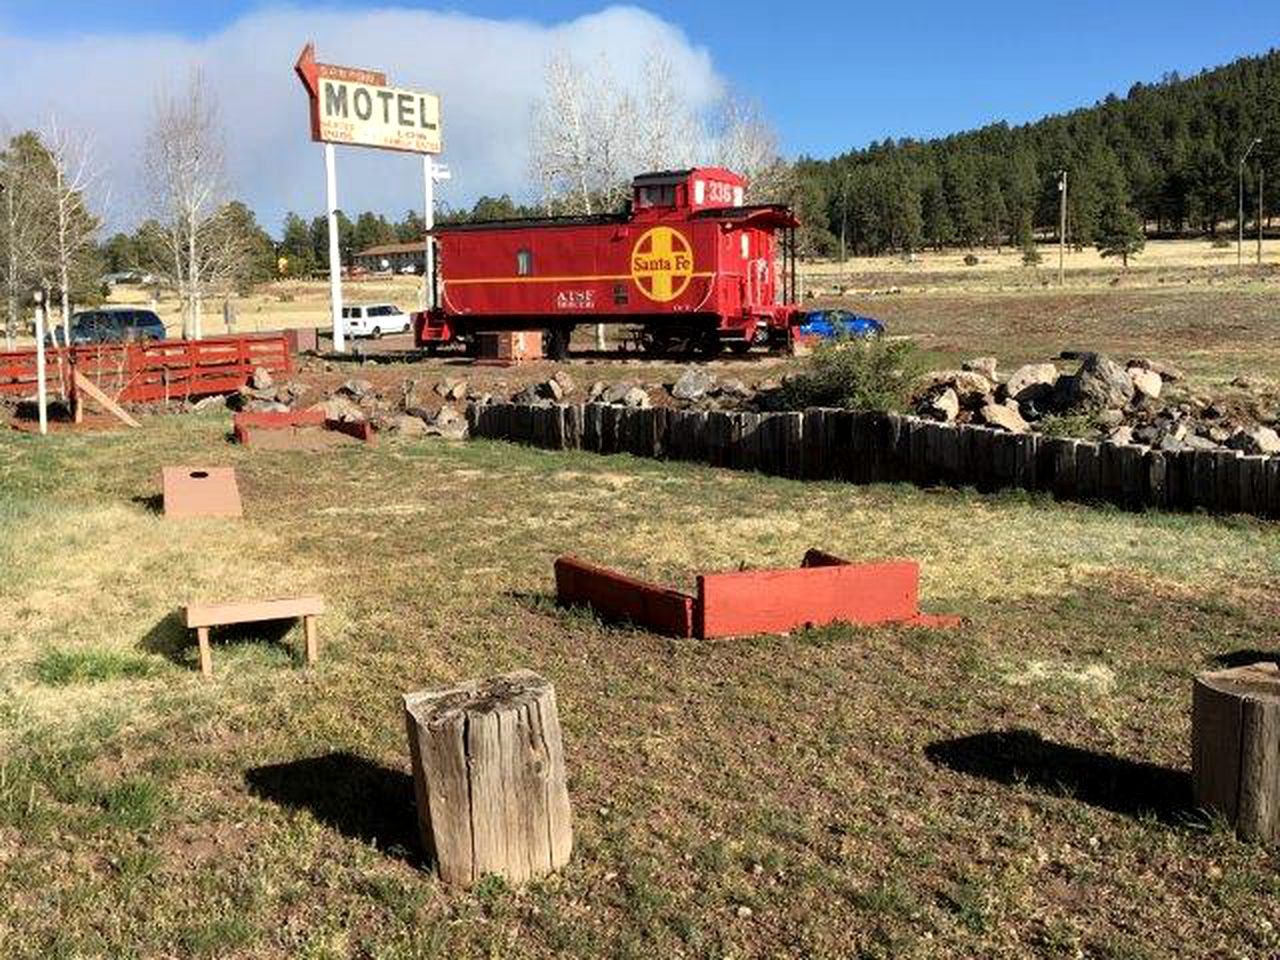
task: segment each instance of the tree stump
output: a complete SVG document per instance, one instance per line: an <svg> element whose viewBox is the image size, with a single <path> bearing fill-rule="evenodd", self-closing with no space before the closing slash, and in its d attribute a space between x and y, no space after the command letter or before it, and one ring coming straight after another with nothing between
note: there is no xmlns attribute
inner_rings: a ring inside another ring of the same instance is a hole
<svg viewBox="0 0 1280 960"><path fill-rule="evenodd" d="M450 688L405 694L404 700L420 830L423 844L445 882L469 886L491 873L516 883L558 869L568 861L573 843L561 734L553 685L530 671L519 671Z"/></svg>
<svg viewBox="0 0 1280 960"><path fill-rule="evenodd" d="M1269 662L1201 674L1195 680L1193 695L1193 780L1195 800L1200 808L1219 813L1232 822L1241 838L1272 844L1280 843L1280 668Z"/></svg>

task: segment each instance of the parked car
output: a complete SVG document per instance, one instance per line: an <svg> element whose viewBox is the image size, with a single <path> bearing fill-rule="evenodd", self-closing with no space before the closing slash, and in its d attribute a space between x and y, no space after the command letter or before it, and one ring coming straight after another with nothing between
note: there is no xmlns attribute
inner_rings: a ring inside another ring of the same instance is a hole
<svg viewBox="0 0 1280 960"><path fill-rule="evenodd" d="M383 303L351 306L344 307L342 312L346 332L353 337L366 337L379 338L386 334L407 333L411 328L411 318L396 305Z"/></svg>
<svg viewBox="0 0 1280 960"><path fill-rule="evenodd" d="M71 344L81 344L163 340L167 337L164 325L156 313L148 309L130 308L102 308L78 312L72 315L71 334ZM51 326L49 334L56 344L61 342L61 328Z"/></svg>
<svg viewBox="0 0 1280 960"><path fill-rule="evenodd" d="M841 309L812 310L806 314L797 331L801 338L832 339L841 337L874 338L884 335L886 328L881 321Z"/></svg>

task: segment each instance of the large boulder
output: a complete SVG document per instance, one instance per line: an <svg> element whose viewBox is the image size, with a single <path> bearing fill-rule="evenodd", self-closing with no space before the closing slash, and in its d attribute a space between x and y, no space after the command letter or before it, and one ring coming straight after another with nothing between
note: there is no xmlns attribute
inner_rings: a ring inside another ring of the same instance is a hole
<svg viewBox="0 0 1280 960"><path fill-rule="evenodd" d="M962 363L962 370L968 372L975 372L985 377L992 382L996 382L997 376L997 358L988 356L972 358Z"/></svg>
<svg viewBox="0 0 1280 960"><path fill-rule="evenodd" d="M621 381L608 387L601 393L600 398L604 403L613 404L618 404L623 403L630 391L636 389L636 385L628 381Z"/></svg>
<svg viewBox="0 0 1280 960"><path fill-rule="evenodd" d="M1137 367L1130 367L1126 372L1132 382L1136 395L1154 400L1159 398L1162 390L1163 382L1161 375L1149 369Z"/></svg>
<svg viewBox="0 0 1280 960"><path fill-rule="evenodd" d="M956 392L951 388L946 388L940 393L926 400L921 409L922 414L932 419L948 423L953 422L958 416L960 409L960 404Z"/></svg>
<svg viewBox="0 0 1280 960"><path fill-rule="evenodd" d="M646 408L652 405L647 391L640 387L636 386L626 392L621 401L624 406L635 408Z"/></svg>
<svg viewBox="0 0 1280 960"><path fill-rule="evenodd" d="M979 419L987 425L1012 433L1027 433L1030 428L1019 412L1016 403L1004 403L1000 404L992 402L983 405L979 412Z"/></svg>
<svg viewBox="0 0 1280 960"><path fill-rule="evenodd" d="M748 399L753 395L753 391L740 379L734 378L727 378L718 382L717 392L720 396L741 399Z"/></svg>
<svg viewBox="0 0 1280 960"><path fill-rule="evenodd" d="M675 382L671 389L671 394L676 400L693 401L701 399L714 390L716 385L716 377L699 367L690 367L685 370Z"/></svg>
<svg viewBox="0 0 1280 960"><path fill-rule="evenodd" d="M374 387L370 381L362 379L349 379L337 388L335 393L350 397L358 401L374 393Z"/></svg>
<svg viewBox="0 0 1280 960"><path fill-rule="evenodd" d="M1129 360L1125 366L1129 368L1140 368L1159 375L1165 382L1176 382L1185 378L1181 369L1166 361L1156 360L1148 358L1138 357Z"/></svg>
<svg viewBox="0 0 1280 960"><path fill-rule="evenodd" d="M1053 363L1033 363L1021 366L1011 374L1005 385L1005 394L1019 403L1040 401L1052 394L1054 385L1058 378L1058 372Z"/></svg>
<svg viewBox="0 0 1280 960"><path fill-rule="evenodd" d="M309 409L322 409L327 419L350 422L356 422L366 420L366 415L363 409L343 394L336 394Z"/></svg>
<svg viewBox="0 0 1280 960"><path fill-rule="evenodd" d="M441 397L448 401L459 401L465 399L468 388L467 381L454 378L447 378L436 385L435 390Z"/></svg>
<svg viewBox="0 0 1280 960"><path fill-rule="evenodd" d="M1226 442L1227 447L1251 454L1262 454L1271 455L1280 454L1280 436L1274 429L1264 426L1258 426L1252 429L1242 429L1233 434Z"/></svg>
<svg viewBox="0 0 1280 960"><path fill-rule="evenodd" d="M979 406L988 399L994 390L995 384L985 376L974 371L956 370L944 370L925 374L921 379L918 394L924 396L941 392L946 389L953 389L962 407L974 407Z"/></svg>
<svg viewBox="0 0 1280 960"><path fill-rule="evenodd" d="M406 413L395 416L391 422L391 430L400 436L408 438L423 436L427 434L427 424L419 417Z"/></svg>
<svg viewBox="0 0 1280 960"><path fill-rule="evenodd" d="M1113 409L1126 407L1134 397L1134 385L1125 369L1103 354L1089 354L1083 361L1079 370L1074 376L1058 378L1056 393L1060 406L1070 409Z"/></svg>

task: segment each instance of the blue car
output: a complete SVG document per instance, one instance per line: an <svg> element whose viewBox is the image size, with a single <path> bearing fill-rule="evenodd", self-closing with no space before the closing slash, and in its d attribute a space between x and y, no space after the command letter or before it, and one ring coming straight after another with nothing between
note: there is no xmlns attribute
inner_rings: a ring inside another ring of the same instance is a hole
<svg viewBox="0 0 1280 960"><path fill-rule="evenodd" d="M798 330L800 336L827 339L835 339L840 337L875 338L883 335L886 331L885 325L876 319L859 315L843 309L826 309L807 312Z"/></svg>

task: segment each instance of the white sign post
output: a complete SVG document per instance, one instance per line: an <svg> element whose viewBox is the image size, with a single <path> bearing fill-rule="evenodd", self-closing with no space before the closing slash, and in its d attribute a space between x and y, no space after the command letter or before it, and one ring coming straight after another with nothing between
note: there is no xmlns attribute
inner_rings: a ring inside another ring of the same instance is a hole
<svg viewBox="0 0 1280 960"><path fill-rule="evenodd" d="M434 183L450 180L451 174L447 167L435 165L431 154L424 154L423 161L425 215L424 272L422 292L422 305L424 310L431 310L436 306L434 277L435 273L434 241L431 234L434 228Z"/></svg>
<svg viewBox="0 0 1280 960"><path fill-rule="evenodd" d="M333 349L339 353L345 352L345 326L343 322L340 243L340 233L337 215L338 211L336 179L336 162L334 145L326 143L324 147L326 175L328 236L328 243Z"/></svg>
<svg viewBox="0 0 1280 960"><path fill-rule="evenodd" d="M43 436L48 432L45 339L45 327L43 297L42 292L38 291L34 294L35 306L35 321L37 373L37 400L39 431Z"/></svg>
<svg viewBox="0 0 1280 960"><path fill-rule="evenodd" d="M442 151L439 98L433 94L387 86L386 76L381 72L316 62L313 44L306 44L294 68L309 94L312 140L325 144L331 299L335 352L346 351L342 312L341 269L337 215L337 198L334 144L364 146L423 154L427 230L433 225L433 183L448 176L433 170L432 156ZM431 308L434 252L428 235L425 260L424 307Z"/></svg>

